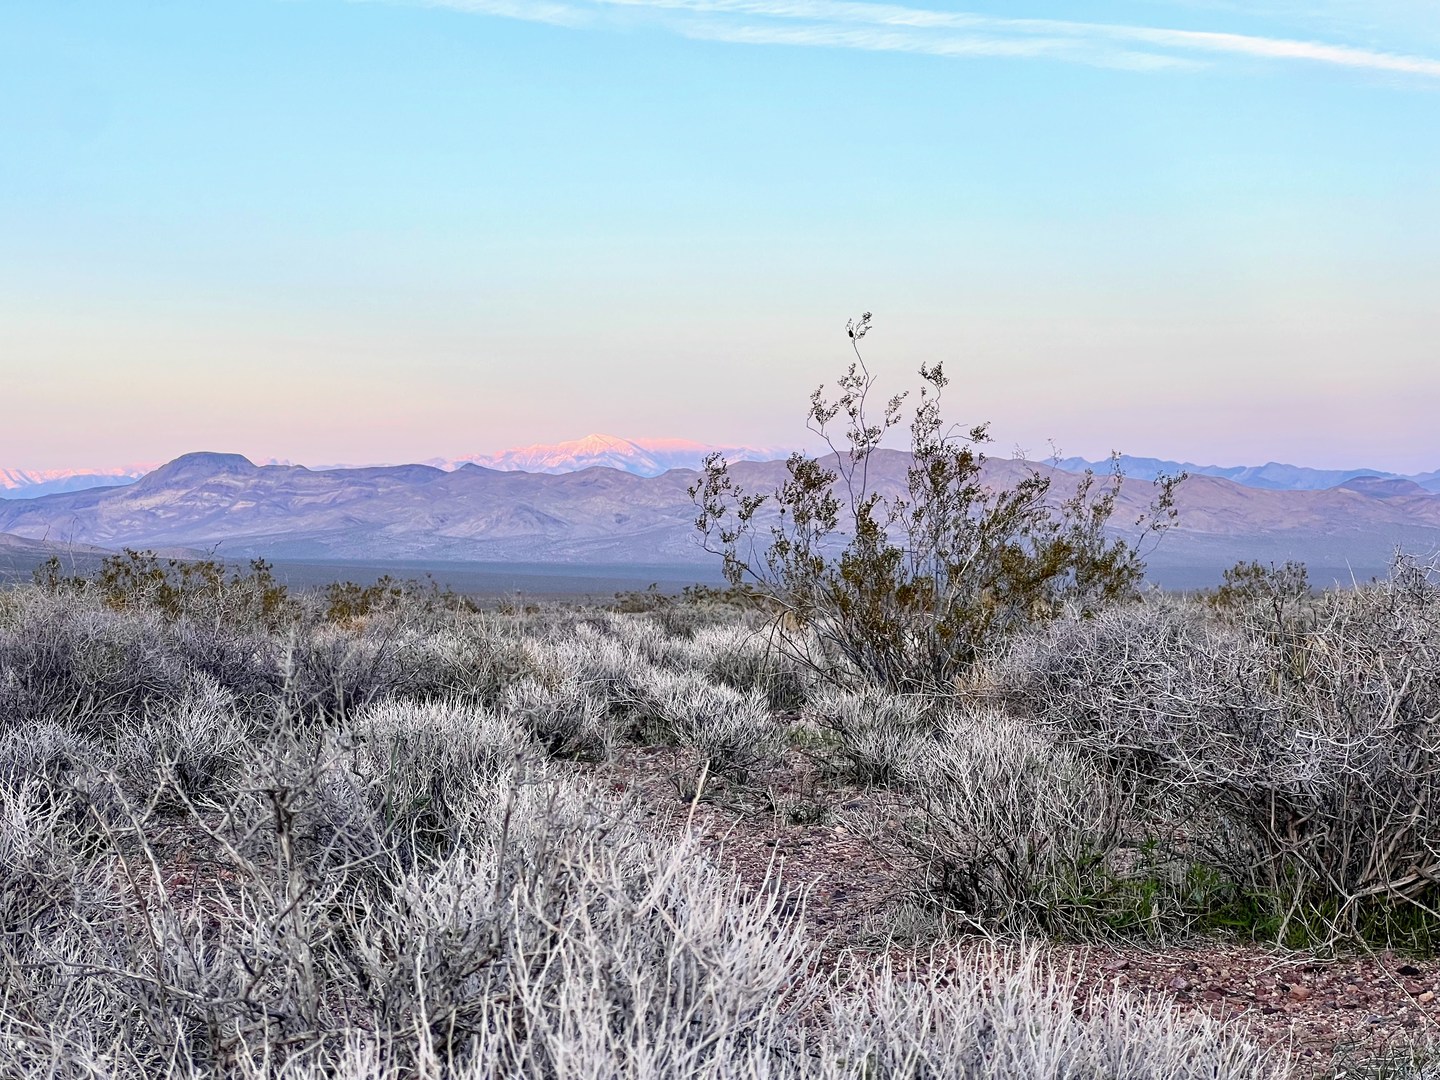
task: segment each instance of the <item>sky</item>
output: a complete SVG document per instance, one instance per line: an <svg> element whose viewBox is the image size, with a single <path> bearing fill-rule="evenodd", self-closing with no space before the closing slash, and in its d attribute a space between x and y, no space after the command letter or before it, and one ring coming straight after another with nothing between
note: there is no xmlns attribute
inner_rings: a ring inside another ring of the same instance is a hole
<svg viewBox="0 0 1440 1080"><path fill-rule="evenodd" d="M875 313L865 357L885 392L914 387L919 364L942 359L951 378L946 414L965 427L989 420L999 449L1100 457L1112 451L1217 464L1289 463L1416 472L1440 466L1440 0L1098 0L985 2L809 0L7 0L0 8L0 468L106 467L211 449L314 464L417 461L605 433L729 444L800 445L809 391L845 370L847 318Z"/></svg>

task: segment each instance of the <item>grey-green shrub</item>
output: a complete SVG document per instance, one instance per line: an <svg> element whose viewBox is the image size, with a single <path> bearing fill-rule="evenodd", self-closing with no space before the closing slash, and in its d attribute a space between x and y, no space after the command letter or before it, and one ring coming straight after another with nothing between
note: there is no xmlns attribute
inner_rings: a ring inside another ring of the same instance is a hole
<svg viewBox="0 0 1440 1080"><path fill-rule="evenodd" d="M1110 610L1091 619L1063 621L1015 646L1001 667L1000 679L1052 738L1084 751L1095 768L1130 786L1148 788L1175 805L1174 861L1203 869L1213 880L1206 903L1235 908L1257 934L1296 943L1349 937L1428 946L1438 929L1431 914L1440 902L1440 877L1432 855L1440 846L1440 590L1435 572L1402 560L1390 580L1313 601L1305 623L1278 634L1270 624L1224 621L1197 605L1167 601Z"/></svg>
<svg viewBox="0 0 1440 1080"><path fill-rule="evenodd" d="M608 756L616 740L616 726L602 699L589 692L579 680L572 677L561 677L547 685L531 677L524 677L506 687L502 697L502 708L506 715L552 756L601 760Z"/></svg>
<svg viewBox="0 0 1440 1080"><path fill-rule="evenodd" d="M855 692L833 689L820 693L809 708L820 724L835 736L839 761L846 776L861 784L898 785L918 780L935 743L935 727L944 706L922 695L904 695L876 687Z"/></svg>
<svg viewBox="0 0 1440 1080"><path fill-rule="evenodd" d="M784 732L771 715L767 698L759 689L745 693L709 682L704 676L692 672L676 673L656 671L649 682L645 696L664 738L699 755L713 772L742 780L756 767L775 758L784 747Z"/></svg>
<svg viewBox="0 0 1440 1080"><path fill-rule="evenodd" d="M245 761L255 731L242 717L234 696L212 679L198 674L179 701L165 702L139 716L124 720L119 726L114 755L114 771L131 798L142 803L155 796L165 798L164 786L171 785L176 798L205 799L220 795Z"/></svg>
<svg viewBox="0 0 1440 1080"><path fill-rule="evenodd" d="M917 808L902 841L925 859L932 887L950 910L975 926L1018 932L1042 930L1063 935L1093 936L1110 919L1153 918L1154 912L1131 912L1122 890L1113 909L1111 897L1122 875L1136 872L1135 853L1143 849L1151 823L1139 801L1092 767L1081 755L1048 740L1031 727L994 712L958 712L947 716L911 779Z"/></svg>

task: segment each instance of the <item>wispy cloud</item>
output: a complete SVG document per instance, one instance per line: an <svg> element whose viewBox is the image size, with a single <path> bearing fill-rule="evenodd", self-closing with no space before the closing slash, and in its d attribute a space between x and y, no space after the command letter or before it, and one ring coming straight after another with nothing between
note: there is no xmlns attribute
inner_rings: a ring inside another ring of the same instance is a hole
<svg viewBox="0 0 1440 1080"><path fill-rule="evenodd" d="M531 2L527 0L398 0L411 6L442 9L564 26L578 26L595 21L596 12L574 4L555 2ZM397 0L353 0L351 2L392 3Z"/></svg>
<svg viewBox="0 0 1440 1080"><path fill-rule="evenodd" d="M546 3L521 0L407 0L424 6L564 25L581 25L605 21L626 13L653 18L672 31L685 37L748 44L835 48L965 57L1049 58L1096 65L1141 70L1197 66L1227 56L1279 63L1300 62L1427 79L1440 79L1440 59L1324 42L1221 32L1037 18L1011 18L859 0L555 0Z"/></svg>
<svg viewBox="0 0 1440 1080"><path fill-rule="evenodd" d="M917 33L827 25L794 27L699 20L674 26L674 31L690 38L746 44L847 48L867 51L904 52L947 57L1051 58L1093 65L1141 70L1199 66L1193 61L1157 53L1117 48L1063 37Z"/></svg>

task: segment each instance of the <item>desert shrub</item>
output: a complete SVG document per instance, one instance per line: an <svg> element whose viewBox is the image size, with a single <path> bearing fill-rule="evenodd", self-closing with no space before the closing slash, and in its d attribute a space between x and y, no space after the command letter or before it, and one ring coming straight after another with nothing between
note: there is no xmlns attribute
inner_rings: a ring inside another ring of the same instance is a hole
<svg viewBox="0 0 1440 1080"><path fill-rule="evenodd" d="M696 631L711 622L699 606L688 602L684 598L661 592L657 584L653 584L645 590L632 590L616 594L613 602L606 606L612 611L623 614L649 613L669 637L680 638L691 638Z"/></svg>
<svg viewBox="0 0 1440 1080"><path fill-rule="evenodd" d="M1264 1052L1218 1021L1197 1013L1182 1018L1165 1005L1115 989L1081 1001L1075 973L1049 967L1032 948L988 946L966 951L917 971L883 962L873 970L842 968L836 977L841 989L830 1002L830 1051L843 1065L828 1075L871 1077L1041 1078L1106 1078L1110 1080L1201 1080L1248 1077L1277 1080L1287 1074L1284 1060Z"/></svg>
<svg viewBox="0 0 1440 1080"><path fill-rule="evenodd" d="M385 574L369 585L363 585L350 581L331 583L320 592L325 619L336 624L353 625L381 612L401 618L411 625L431 625L447 613L475 613L478 609L474 602L448 588L442 588L430 575L423 581L413 579L400 580Z"/></svg>
<svg viewBox="0 0 1440 1080"><path fill-rule="evenodd" d="M955 915L979 927L1016 932L1040 930L1064 936L1092 937L1114 928L1164 930L1171 913L1160 908L1167 898L1155 889L1145 857L1151 820L1147 806L1095 770L1084 758L1029 727L997 713L956 713L947 716L911 777L917 810L901 840L922 858L933 891Z"/></svg>
<svg viewBox="0 0 1440 1080"><path fill-rule="evenodd" d="M49 1024L31 1033L26 1054L48 1039L67 1065L91 1060L107 1075L270 1075L282 1067L304 1076L328 1074L337 1061L362 1048L394 1075L431 1066L430 1074L569 1076L574 1061L609 1062L609 1071L655 1067L664 1075L703 1075L753 1051L756 1035L779 1038L777 998L799 971L805 948L800 928L773 918L784 893L738 891L686 849L655 842L625 823L617 807L552 779L516 787L506 779L462 792L463 843L418 860L396 875L365 878L335 872L355 860L354 839L315 831L329 797L301 753L283 752L294 777L239 801L212 830L222 838L232 884L202 911L178 906L162 891L134 891L109 922L80 935L58 928L41 942L40 959L0 988L7 1019L45 1003ZM7 1075L20 1075L21 1049L0 1047ZM414 719L371 713L375 724L414 730ZM401 837L391 832L374 840L386 849ZM338 856L329 844L343 841L353 849ZM37 898L32 871L24 895Z"/></svg>
<svg viewBox="0 0 1440 1080"><path fill-rule="evenodd" d="M1133 594L1144 572L1138 542L1106 533L1122 481L1118 470L1101 486L1088 471L1057 507L1050 475L1029 467L1010 487L987 485L982 475L989 429L982 424L959 436L942 418L939 400L948 382L941 365L922 365L919 400L909 423L910 452L888 463L881 442L903 419L904 393L877 409L870 399L876 383L858 349L871 324L869 313L847 328L856 355L831 401L822 386L812 395L807 425L832 451L824 460L799 452L788 459L786 480L772 492L750 493L737 483L720 455L711 455L690 493L700 511L696 524L707 549L720 555L727 581L750 584L776 605L778 639L795 655L835 682L854 678L899 690L949 689L997 641L1064 608L1091 610ZM1161 478L1157 502L1138 524L1141 535L1166 528L1173 520L1173 488L1180 478Z"/></svg>
<svg viewBox="0 0 1440 1080"><path fill-rule="evenodd" d="M21 723L54 720L102 734L124 717L141 714L164 703L182 700L192 679L187 669L166 647L164 622L153 612L116 613L76 596L42 594L28 589L0 629L0 722Z"/></svg>
<svg viewBox="0 0 1440 1080"><path fill-rule="evenodd" d="M0 733L0 777L13 779L38 778L59 788L64 777L89 764L107 759L107 755L94 738L82 734L54 720L7 725Z"/></svg>
<svg viewBox="0 0 1440 1080"><path fill-rule="evenodd" d="M617 738L616 726L603 701L588 691L582 683L573 678L559 680L548 686L529 676L507 686L502 699L502 708L507 716L552 756L598 760L608 756Z"/></svg>
<svg viewBox="0 0 1440 1080"><path fill-rule="evenodd" d="M274 578L272 566L261 559L253 560L245 570L213 560L162 559L151 552L126 549L120 554L106 557L92 576L64 577L59 557L53 557L35 572L35 582L51 593L89 592L114 611L149 609L171 619L185 618L236 625L255 625L275 629L290 620L295 610L286 587Z"/></svg>
<svg viewBox="0 0 1440 1080"><path fill-rule="evenodd" d="M719 587L695 584L684 587L678 595L661 592L653 583L647 590L618 593L607 609L621 613L651 613L669 637L690 638L703 629L729 625L753 615L762 614L768 603L762 596L745 586Z"/></svg>
<svg viewBox="0 0 1440 1080"><path fill-rule="evenodd" d="M810 710L819 723L834 735L838 760L842 773L856 783L880 785L902 785L917 779L934 739L935 715L942 705L933 698L922 695L899 695L875 686L855 692L831 689L811 703Z"/></svg>
<svg viewBox="0 0 1440 1080"><path fill-rule="evenodd" d="M1086 619L1065 619L1016 643L998 668L998 681L1008 690L1011 707L1044 723L1054 739L1085 747L1109 769L1151 779L1167 775L1172 764L1190 775L1227 771L1235 760L1249 760L1253 771L1261 771L1287 728L1282 700L1277 696L1266 642L1212 619L1201 606L1176 600L1154 600L1144 604L1115 608Z"/></svg>
<svg viewBox="0 0 1440 1080"><path fill-rule="evenodd" d="M111 897L107 871L84 855L84 848L94 844L93 832L73 788L55 786L42 774L0 774L0 929L5 957L26 961L36 960L37 943L62 930L70 918L92 918L109 908Z"/></svg>
<svg viewBox="0 0 1440 1080"><path fill-rule="evenodd" d="M188 671L212 681L233 697L239 710L247 716L264 717L273 714L275 703L283 697L284 658L288 636L251 628L234 628L182 619L166 626L160 646Z"/></svg>
<svg viewBox="0 0 1440 1080"><path fill-rule="evenodd" d="M485 614L449 614L437 629L426 633L376 620L366 628L364 637L377 640L398 635L403 642L404 681L396 690L423 696L460 696L497 707L502 701L507 685L527 677L548 683L564 676L566 662L545 642L527 632L511 617Z"/></svg>
<svg viewBox="0 0 1440 1080"><path fill-rule="evenodd" d="M644 694L661 739L696 753L712 772L742 781L760 764L774 759L784 747L784 731L771 715L766 697L757 689L744 694L732 688L713 684L698 673L655 671Z"/></svg>
<svg viewBox="0 0 1440 1080"><path fill-rule="evenodd" d="M613 709L623 710L638 700L654 666L636 650L592 623L581 622L566 639L554 643L553 650L558 662L574 673L574 678Z"/></svg>
<svg viewBox="0 0 1440 1080"><path fill-rule="evenodd" d="M783 894L768 889L751 894L728 884L703 862L652 840L615 820L613 807L596 806L582 791L566 787L522 790L514 800L491 800L489 840L401 887L410 922L392 917L374 921L358 939L376 942L383 973L413 967L417 953L425 970L435 973L418 994L390 1005L396 1028L412 1028L417 1015L428 1015L438 1036L441 1018L477 1039L477 1057L500 1075L567 1076L583 1061L603 1074L722 1075L729 1060L754 1054L756 1042L781 1041L779 1004L806 950L798 926L775 918ZM494 903L497 882L504 882L502 903Z"/></svg>
<svg viewBox="0 0 1440 1080"><path fill-rule="evenodd" d="M1261 935L1295 943L1362 937L1389 943L1434 946L1440 871L1435 862L1440 764L1440 593L1433 573L1402 559L1389 580L1317 600L1305 626L1274 634L1269 622L1217 624L1200 606L1159 602L1059 624L1011 652L1003 678L1054 737L1079 747L1109 773L1161 791L1176 802L1186 826L1175 833L1179 856L1209 870L1222 884L1220 917Z"/></svg>
<svg viewBox="0 0 1440 1080"><path fill-rule="evenodd" d="M361 585L351 581L331 583L323 590L326 620L340 624L351 624L368 616L373 612L402 601L405 594L399 582L387 575L382 575L377 581L369 585Z"/></svg>
<svg viewBox="0 0 1440 1080"><path fill-rule="evenodd" d="M166 708L210 685L218 685L235 698L239 710L249 716L269 716L282 691L284 640L256 628L199 622L188 618L173 620L148 607L116 612L84 592L51 594L32 589L14 590L7 613L0 617L0 716L16 721L54 718L110 735L125 720Z"/></svg>
<svg viewBox="0 0 1440 1080"><path fill-rule="evenodd" d="M772 708L781 711L796 710L804 705L813 676L786 651L772 648L772 636L767 627L752 627L742 622L733 622L727 625L710 627L695 632L689 644L690 665L717 683L745 692L757 689L763 692Z"/></svg>
<svg viewBox="0 0 1440 1080"><path fill-rule="evenodd" d="M1347 1048L1338 1053L1332 1065L1323 1075L1323 1080L1437 1080L1440 1076L1440 1044L1432 1036L1420 1038L1406 1044L1389 1046L1379 1053L1367 1053L1357 1048Z"/></svg>
<svg viewBox="0 0 1440 1080"><path fill-rule="evenodd" d="M814 955L783 887L743 888L686 844L659 841L634 825L624 808L573 784L535 776L516 785L513 777L474 790L462 843L392 876L359 882L342 877L303 831L323 787L311 782L244 803L210 826L221 839L230 884L202 909L177 903L172 892L149 885L103 893L75 919L33 922L30 959L0 986L0 1064L8 1076L35 1077L89 1070L105 1076L384 1077L587 1076L732 1080L944 1076L1013 1080L1089 1076L1121 1078L1266 1077L1284 1065L1217 1023L1119 992L1083 1002L1071 975L1046 968L1033 953L975 949L914 973L855 959L831 981L809 974ZM146 843L142 823L129 842ZM7 960L19 943L6 937Z"/></svg>
<svg viewBox="0 0 1440 1080"><path fill-rule="evenodd" d="M387 625L356 634L334 626L319 626L308 633L292 635L283 658L283 690L286 707L299 716L339 723L357 710L378 699L412 693L430 672L430 668L409 664L411 650L416 651L414 638L393 626Z"/></svg>
<svg viewBox="0 0 1440 1080"><path fill-rule="evenodd" d="M662 622L648 615L634 616L609 616L604 627L636 660L652 666L676 670L688 668L691 655L686 639L674 637L667 632Z"/></svg>
<svg viewBox="0 0 1440 1080"><path fill-rule="evenodd" d="M1084 1003L1064 974L1042 969L1030 954L969 953L912 976L856 959L841 979L819 980L803 924L803 901L772 880L744 886L688 841L661 840L641 826L635 808L530 758L531 743L505 718L467 702L387 701L360 707L344 725L321 730L273 719L274 731L241 747L207 796L181 800L188 820L117 790L111 807L95 810L109 751L56 725L31 760L0 770L0 1073L20 1079L59 1076L238 1078L576 1076L742 1080L941 1075L999 1077L1264 1077L1272 1063L1234 1034L1124 994ZM174 863L176 830L186 833L185 861Z"/></svg>
<svg viewBox="0 0 1440 1080"><path fill-rule="evenodd" d="M349 748L350 769L360 779L384 833L394 835L412 863L414 849L448 851L454 845L476 794L506 777L538 750L532 740L512 719L464 702L385 701L369 706L358 715L338 744Z"/></svg>
<svg viewBox="0 0 1440 1080"><path fill-rule="evenodd" d="M1278 640L1285 639L1301 628L1299 624L1312 597L1307 568L1303 563L1291 561L1281 565L1242 561L1222 573L1223 584L1206 598L1216 609L1253 625L1258 625Z"/></svg>
<svg viewBox="0 0 1440 1080"><path fill-rule="evenodd" d="M150 799L207 799L221 795L247 758L256 728L240 715L235 698L216 682L202 678L190 686L179 701L165 703L146 713L120 722L112 768L129 797L142 803Z"/></svg>

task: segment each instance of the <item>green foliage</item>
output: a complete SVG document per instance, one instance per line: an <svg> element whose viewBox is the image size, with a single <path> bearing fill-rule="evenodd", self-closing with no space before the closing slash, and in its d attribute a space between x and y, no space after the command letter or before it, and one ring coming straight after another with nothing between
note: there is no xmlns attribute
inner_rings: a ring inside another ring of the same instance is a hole
<svg viewBox="0 0 1440 1080"><path fill-rule="evenodd" d="M325 617L329 622L342 625L351 625L381 611L404 605L430 613L442 610L476 610L474 603L447 588L443 590L430 576L424 581L410 580L400 581L387 574L380 576L372 585L361 585L351 581L332 583L324 589Z"/></svg>
<svg viewBox="0 0 1440 1080"><path fill-rule="evenodd" d="M154 610L171 620L188 618L276 627L295 613L287 588L274 577L272 565L262 559L251 560L246 571L215 560L162 559L152 552L126 548L120 554L104 558L94 576L63 576L60 560L53 556L33 573L36 584L50 593L94 590L106 606L117 612L145 609Z"/></svg>
<svg viewBox="0 0 1440 1080"><path fill-rule="evenodd" d="M1035 620L1051 617L1067 606L1087 611L1133 594L1144 573L1139 542L1174 523L1174 488L1184 476L1160 479L1156 503L1135 523L1138 540L1115 539L1105 531L1117 507L1122 478L1117 466L1106 484L1087 472L1068 496L1059 499L1050 475L1030 466L1010 487L986 484L984 447L991 438L984 423L961 435L941 417L941 396L949 381L939 363L921 366L918 402L909 421L910 452L900 479L879 455L887 434L903 423L905 394L893 396L876 415L871 398L875 384L857 345L870 329L870 314L846 327L857 358L839 380L833 401L819 388L811 396L807 425L833 452L823 459L799 452L789 457L786 480L771 493L744 490L719 454L710 456L690 494L700 511L696 523L707 549L720 555L728 582L748 585L782 608L781 639L826 675L905 690L946 687L970 669L988 646Z"/></svg>
<svg viewBox="0 0 1440 1080"><path fill-rule="evenodd" d="M1274 563L1264 565L1256 561L1242 561L1223 572L1223 584L1206 598L1219 611L1238 618L1262 622L1275 641L1291 638L1303 629L1303 616L1312 593L1305 563L1289 561L1278 567Z"/></svg>
<svg viewBox="0 0 1440 1080"><path fill-rule="evenodd" d="M326 586L324 593L327 621L339 624L347 624L366 617L386 604L400 601L405 597L405 591L401 584L388 575L383 575L374 583L366 587L350 581L332 583Z"/></svg>

